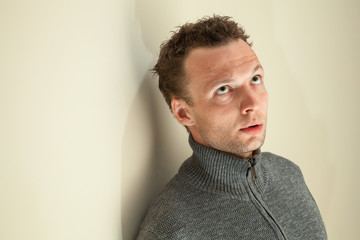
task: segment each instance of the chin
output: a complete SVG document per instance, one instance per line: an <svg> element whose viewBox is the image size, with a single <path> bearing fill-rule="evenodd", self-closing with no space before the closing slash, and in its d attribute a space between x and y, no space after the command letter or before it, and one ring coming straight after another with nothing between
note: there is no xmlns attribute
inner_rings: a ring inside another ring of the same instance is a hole
<svg viewBox="0 0 360 240"><path fill-rule="evenodd" d="M254 151L262 147L265 138L264 137L262 138L250 143L248 146L249 151Z"/></svg>

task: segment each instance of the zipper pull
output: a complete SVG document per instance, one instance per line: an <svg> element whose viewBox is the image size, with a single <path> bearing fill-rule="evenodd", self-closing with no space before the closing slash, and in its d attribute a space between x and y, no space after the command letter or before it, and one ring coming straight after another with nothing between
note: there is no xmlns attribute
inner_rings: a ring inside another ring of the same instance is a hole
<svg viewBox="0 0 360 240"><path fill-rule="evenodd" d="M256 159L252 158L248 160L249 164L250 164L250 168L252 177L253 180L257 180L257 176L254 166L254 160Z"/></svg>

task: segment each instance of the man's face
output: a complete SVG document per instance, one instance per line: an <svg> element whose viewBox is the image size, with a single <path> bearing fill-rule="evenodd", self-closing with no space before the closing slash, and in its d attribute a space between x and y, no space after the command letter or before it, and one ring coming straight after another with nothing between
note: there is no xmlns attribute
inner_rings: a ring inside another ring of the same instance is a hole
<svg viewBox="0 0 360 240"><path fill-rule="evenodd" d="M267 104L268 98L266 89L263 82L263 70L257 57L249 45L241 40L237 40L223 46L212 48L196 48L191 51L185 61L185 77L189 81L188 90L192 98L193 106L186 105L186 112L190 121L186 123L195 140L200 144L233 154L233 155L244 158L248 157L263 144L265 138L267 117Z"/></svg>

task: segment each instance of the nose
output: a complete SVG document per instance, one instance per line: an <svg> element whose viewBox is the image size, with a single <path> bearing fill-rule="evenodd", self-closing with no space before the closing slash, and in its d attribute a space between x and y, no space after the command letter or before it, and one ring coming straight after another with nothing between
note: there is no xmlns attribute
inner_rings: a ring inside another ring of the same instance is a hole
<svg viewBox="0 0 360 240"><path fill-rule="evenodd" d="M261 102L261 95L257 92L249 88L245 88L240 94L239 92L239 100L240 112L245 115L255 111L260 107Z"/></svg>

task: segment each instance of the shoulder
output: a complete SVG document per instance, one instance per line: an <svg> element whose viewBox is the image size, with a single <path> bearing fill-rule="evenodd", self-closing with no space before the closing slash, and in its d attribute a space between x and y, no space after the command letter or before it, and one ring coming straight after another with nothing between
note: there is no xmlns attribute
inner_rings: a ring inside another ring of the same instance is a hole
<svg viewBox="0 0 360 240"><path fill-rule="evenodd" d="M176 174L167 184L165 188L162 191L155 199L151 204L147 215L163 215L170 214L175 209L179 208L181 204L182 189L186 189L183 185L183 184L179 178Z"/></svg>
<svg viewBox="0 0 360 240"><path fill-rule="evenodd" d="M278 168L290 168L300 170L299 166L290 160L286 158L275 154L270 152L263 152L260 156L263 163L263 164L268 165L275 166Z"/></svg>
<svg viewBox="0 0 360 240"><path fill-rule="evenodd" d="M138 235L136 239L139 240L159 240L160 238L156 235L150 231L146 229L142 228L141 228Z"/></svg>
<svg viewBox="0 0 360 240"><path fill-rule="evenodd" d="M268 152L263 152L260 157L261 157L261 164L267 173L270 175L276 176L282 178L292 178L303 179L303 176L300 167L296 164L290 160L284 157Z"/></svg>
<svg viewBox="0 0 360 240"><path fill-rule="evenodd" d="M194 196L193 190L176 175L166 186L165 188L151 204L149 208L145 218L141 226L140 233L153 236L157 236L160 240L166 238L168 234L177 230L176 228L185 224L183 215L186 214L189 199L193 199L190 195ZM140 238L143 239L149 239L147 238ZM148 238L151 239L157 239L155 238Z"/></svg>

